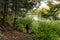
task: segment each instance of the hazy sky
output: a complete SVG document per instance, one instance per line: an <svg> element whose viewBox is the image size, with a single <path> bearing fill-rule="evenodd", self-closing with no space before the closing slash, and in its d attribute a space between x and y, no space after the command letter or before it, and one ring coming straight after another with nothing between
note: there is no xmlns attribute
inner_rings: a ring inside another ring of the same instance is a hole
<svg viewBox="0 0 60 40"><path fill-rule="evenodd" d="M50 1L54 4L59 4L60 2L58 2L55 0L43 0L45 1L41 1L41 2L36 4L36 6L34 6L33 10L37 9L38 8L48 8L49 10L49 6L47 6L47 1Z"/></svg>

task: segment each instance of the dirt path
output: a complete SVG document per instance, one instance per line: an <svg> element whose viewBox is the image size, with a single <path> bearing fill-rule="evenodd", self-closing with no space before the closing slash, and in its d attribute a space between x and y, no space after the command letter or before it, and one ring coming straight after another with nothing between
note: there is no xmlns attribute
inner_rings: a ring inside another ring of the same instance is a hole
<svg viewBox="0 0 60 40"><path fill-rule="evenodd" d="M28 39L34 35L26 33L19 32L21 33L14 33L8 32L4 32L4 37L0 39L1 40L30 40Z"/></svg>

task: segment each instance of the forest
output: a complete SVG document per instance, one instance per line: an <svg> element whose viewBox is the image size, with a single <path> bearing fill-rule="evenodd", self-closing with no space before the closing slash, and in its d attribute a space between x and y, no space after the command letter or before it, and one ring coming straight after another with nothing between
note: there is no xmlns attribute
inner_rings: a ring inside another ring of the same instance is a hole
<svg viewBox="0 0 60 40"><path fill-rule="evenodd" d="M60 40L60 0L0 0L0 40Z"/></svg>

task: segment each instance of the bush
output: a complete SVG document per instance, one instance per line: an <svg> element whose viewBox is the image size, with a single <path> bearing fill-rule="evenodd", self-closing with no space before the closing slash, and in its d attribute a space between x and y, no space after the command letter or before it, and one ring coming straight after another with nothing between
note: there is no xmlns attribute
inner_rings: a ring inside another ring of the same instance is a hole
<svg viewBox="0 0 60 40"><path fill-rule="evenodd" d="M17 28L18 31L23 32L25 30L24 25L20 24L16 24L18 25Z"/></svg>
<svg viewBox="0 0 60 40"><path fill-rule="evenodd" d="M20 31L25 31L25 27L27 23L28 24L30 28L30 32L34 32L35 35L29 40L59 40L60 38L59 39L60 35L60 21L43 21L41 22L35 21L28 17L24 17L26 18L21 18L17 20L17 25L18 27L16 28Z"/></svg>
<svg viewBox="0 0 60 40"><path fill-rule="evenodd" d="M25 31L25 28L28 23L29 27L31 26L32 20L31 18L27 17L24 18L19 18L17 21L17 25L16 23L17 27L17 30L21 31Z"/></svg>
<svg viewBox="0 0 60 40"><path fill-rule="evenodd" d="M60 29L60 24L59 26L60 22L56 21L53 22L40 22L37 30L34 31L36 31L34 36L33 36L31 40L59 40L58 37L59 39L60 31L59 33Z"/></svg>
<svg viewBox="0 0 60 40"><path fill-rule="evenodd" d="M32 21L30 31L35 33L37 31L39 24L40 23L36 21Z"/></svg>

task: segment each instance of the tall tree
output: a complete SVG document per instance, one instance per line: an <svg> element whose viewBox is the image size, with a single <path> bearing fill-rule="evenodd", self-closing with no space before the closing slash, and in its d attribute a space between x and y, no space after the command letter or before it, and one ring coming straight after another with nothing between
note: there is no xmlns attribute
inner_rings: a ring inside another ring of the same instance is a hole
<svg viewBox="0 0 60 40"><path fill-rule="evenodd" d="M13 7L14 12L15 11L13 24L13 26L14 28L16 23L17 17L18 12L20 12L20 16L22 13L21 12L25 13L23 12L25 11L26 12L32 8L35 3L29 0L14 0L12 1ZM29 3L29 1L30 1L30 2ZM23 10L22 11L22 9L23 9Z"/></svg>
<svg viewBox="0 0 60 40"><path fill-rule="evenodd" d="M2 10L3 14L2 23L3 26L4 22L4 19L5 21L7 16L8 10L8 2L10 1L6 0L3 0L3 5L2 3L3 7L3 12Z"/></svg>

